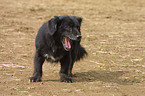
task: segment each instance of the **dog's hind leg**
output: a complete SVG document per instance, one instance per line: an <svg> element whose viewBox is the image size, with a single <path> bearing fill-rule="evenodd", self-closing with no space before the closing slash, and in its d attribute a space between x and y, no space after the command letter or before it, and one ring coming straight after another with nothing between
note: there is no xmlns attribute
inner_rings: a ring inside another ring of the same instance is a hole
<svg viewBox="0 0 145 96"><path fill-rule="evenodd" d="M34 59L34 71L33 76L29 78L29 81L32 82L40 82L41 81L42 73L42 66L45 60L45 58L41 56L40 57L36 51Z"/></svg>

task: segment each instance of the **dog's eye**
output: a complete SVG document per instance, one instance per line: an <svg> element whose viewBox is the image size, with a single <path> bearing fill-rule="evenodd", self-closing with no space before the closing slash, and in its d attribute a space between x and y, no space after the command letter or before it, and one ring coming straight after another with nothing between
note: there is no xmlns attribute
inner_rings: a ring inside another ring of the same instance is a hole
<svg viewBox="0 0 145 96"><path fill-rule="evenodd" d="M65 27L66 30L71 30L73 29L69 26Z"/></svg>
<svg viewBox="0 0 145 96"><path fill-rule="evenodd" d="M80 28L78 25L77 27L78 31Z"/></svg>

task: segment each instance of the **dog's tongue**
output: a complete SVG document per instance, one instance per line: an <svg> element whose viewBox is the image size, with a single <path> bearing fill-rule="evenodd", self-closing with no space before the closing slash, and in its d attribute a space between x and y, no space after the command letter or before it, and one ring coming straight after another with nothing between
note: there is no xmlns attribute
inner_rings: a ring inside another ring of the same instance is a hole
<svg viewBox="0 0 145 96"><path fill-rule="evenodd" d="M67 37L65 37L65 45L67 49L70 49L71 48L70 39Z"/></svg>

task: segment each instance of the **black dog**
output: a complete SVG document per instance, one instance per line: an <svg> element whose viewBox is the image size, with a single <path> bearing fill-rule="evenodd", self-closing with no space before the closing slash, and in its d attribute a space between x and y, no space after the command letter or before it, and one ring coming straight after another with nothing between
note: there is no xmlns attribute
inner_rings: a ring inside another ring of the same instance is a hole
<svg viewBox="0 0 145 96"><path fill-rule="evenodd" d="M81 38L80 25L81 27L82 18L73 16L69 16L65 15L66 16L56 16L44 24L42 26L39 30L36 39L36 51L34 59L34 71L33 76L28 80L31 82L39 82L41 81L42 73L42 66L46 58L47 61L56 62L60 61L61 66L60 75L60 81L63 82L68 82L72 83L72 71L73 65L75 61L79 60L84 57L87 53L84 48L80 45Z"/></svg>

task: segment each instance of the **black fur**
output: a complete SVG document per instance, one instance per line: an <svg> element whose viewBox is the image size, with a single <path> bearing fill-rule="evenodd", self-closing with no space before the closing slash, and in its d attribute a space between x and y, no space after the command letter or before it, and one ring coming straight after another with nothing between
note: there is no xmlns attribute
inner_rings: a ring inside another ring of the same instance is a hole
<svg viewBox="0 0 145 96"><path fill-rule="evenodd" d="M56 16L41 26L36 37L36 50L34 60L34 71L33 76L28 80L31 82L39 82L41 81L42 73L42 66L45 60L52 62L60 62L61 66L60 73L60 81L62 82L66 82L71 83L72 81L72 71L73 65L75 61L79 60L84 57L87 53L84 48L80 45L81 37L80 27L81 27L82 18L78 17L65 15L66 16Z"/></svg>

